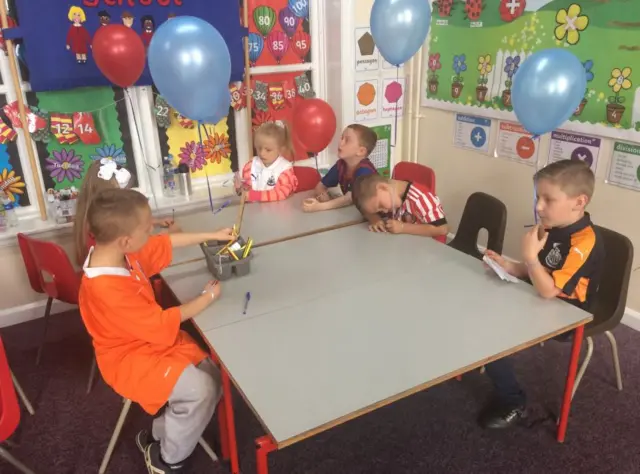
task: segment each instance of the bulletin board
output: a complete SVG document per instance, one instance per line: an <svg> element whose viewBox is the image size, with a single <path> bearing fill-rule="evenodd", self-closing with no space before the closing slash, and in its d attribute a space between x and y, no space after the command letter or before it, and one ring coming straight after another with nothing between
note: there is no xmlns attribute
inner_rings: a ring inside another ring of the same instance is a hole
<svg viewBox="0 0 640 474"><path fill-rule="evenodd" d="M378 126L371 126L370 128L376 133L377 137L376 147L370 155L369 158L375 166L379 174L386 177L390 177L391 167L391 125L382 125Z"/></svg>
<svg viewBox="0 0 640 474"><path fill-rule="evenodd" d="M29 206L30 200L24 178L24 172L21 164L16 140L10 140L0 145L0 189L7 194L9 198L15 205L22 206ZM7 104L5 95L0 95L0 119L7 124L8 119L1 109Z"/></svg>
<svg viewBox="0 0 640 474"><path fill-rule="evenodd" d="M564 129L640 141L640 32L637 21L640 17L640 2L623 0L468 0L462 1L434 0L422 104L430 107L506 120L515 120L511 104L511 88L514 75L527 57L537 51L548 48L563 48L573 53L582 61L587 84L583 99Z"/></svg>
<svg viewBox="0 0 640 474"><path fill-rule="evenodd" d="M249 36L249 52L251 66L290 65L311 62L311 40L309 26L309 0L248 0Z"/></svg>
<svg viewBox="0 0 640 474"><path fill-rule="evenodd" d="M91 54L91 41L99 27L112 23L120 23L130 27L139 34L145 44L149 44L155 30L164 22L175 16L186 15L199 17L213 25L225 39L231 56L231 80L242 80L244 68L243 35L245 30L240 23L239 3L232 1L188 0L75 0L70 2L55 0L15 0L18 27L4 32L7 38L22 38L25 59L30 68L32 90L37 91L70 89L78 87L111 85L98 69ZM151 85L151 77L147 66L137 85ZM77 54L86 54L86 62L78 61Z"/></svg>

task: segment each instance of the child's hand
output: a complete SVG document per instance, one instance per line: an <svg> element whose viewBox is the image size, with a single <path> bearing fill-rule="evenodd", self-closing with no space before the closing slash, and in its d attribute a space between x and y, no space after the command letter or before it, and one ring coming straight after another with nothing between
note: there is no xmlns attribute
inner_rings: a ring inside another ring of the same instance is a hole
<svg viewBox="0 0 640 474"><path fill-rule="evenodd" d="M395 234L399 234L403 232L404 228L404 223L401 221L394 219L389 219L384 223L386 231Z"/></svg>
<svg viewBox="0 0 640 474"><path fill-rule="evenodd" d="M167 228L168 233L181 233L182 231L181 227L174 222L172 222Z"/></svg>
<svg viewBox="0 0 640 474"><path fill-rule="evenodd" d="M535 225L523 236L522 243L522 252L524 263L538 262L538 255L543 248L547 240L548 232L544 231L544 228L539 225Z"/></svg>
<svg viewBox="0 0 640 474"><path fill-rule="evenodd" d="M315 199L319 202L327 202L331 200L331 198L328 192L324 192L318 195L317 195Z"/></svg>
<svg viewBox="0 0 640 474"><path fill-rule="evenodd" d="M505 258L493 251L487 249L485 253L485 257L486 256L495 262L503 268L507 269L505 268L508 266L508 262Z"/></svg>
<svg viewBox="0 0 640 474"><path fill-rule="evenodd" d="M227 241L233 240L235 237L233 234L233 229L229 228L224 228L215 232L210 240Z"/></svg>
<svg viewBox="0 0 640 474"><path fill-rule="evenodd" d="M308 198L303 201L303 211L306 212L313 212L318 211L320 206L320 202L315 198Z"/></svg>
<svg viewBox="0 0 640 474"><path fill-rule="evenodd" d="M376 221L376 222L369 224L369 231L376 232L387 232L385 224L385 222L382 218Z"/></svg>
<svg viewBox="0 0 640 474"><path fill-rule="evenodd" d="M166 217L168 218L153 219L153 225L157 227L168 228L170 228L173 224L174 226L174 221L172 218Z"/></svg>
<svg viewBox="0 0 640 474"><path fill-rule="evenodd" d="M211 300L213 301L219 298L219 297L221 293L221 287L220 283L216 280L210 280L206 285L202 293L205 294L207 293L211 295Z"/></svg>

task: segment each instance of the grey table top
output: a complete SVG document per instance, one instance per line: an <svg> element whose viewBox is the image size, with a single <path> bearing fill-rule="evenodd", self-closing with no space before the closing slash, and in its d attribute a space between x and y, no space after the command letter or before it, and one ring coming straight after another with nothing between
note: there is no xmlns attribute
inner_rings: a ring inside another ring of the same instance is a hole
<svg viewBox="0 0 640 474"><path fill-rule="evenodd" d="M362 224L257 249L251 275L224 283L222 298L195 320L229 372L236 385L280 448L502 356L525 348L591 320L590 314L558 300L542 300L528 284L503 282L483 268L481 262L430 239L369 233ZM199 268L192 264L168 269L163 275L178 296L196 296L209 277L203 263ZM241 314L245 291L253 293L247 316Z"/></svg>
<svg viewBox="0 0 640 474"><path fill-rule="evenodd" d="M298 193L283 201L268 203L246 203L241 232L242 236L246 238L252 237L255 245L259 246L308 234L332 229L361 222L363 218L354 206L350 206L334 210L312 213L306 213L301 210L304 199L314 196L313 192ZM239 198L232 198L232 204L213 216L210 209L189 214L179 215L175 219L185 232L195 232L212 231L220 228L233 226L237 218L239 207ZM204 257L198 247L178 248L174 253L173 265L197 259Z"/></svg>

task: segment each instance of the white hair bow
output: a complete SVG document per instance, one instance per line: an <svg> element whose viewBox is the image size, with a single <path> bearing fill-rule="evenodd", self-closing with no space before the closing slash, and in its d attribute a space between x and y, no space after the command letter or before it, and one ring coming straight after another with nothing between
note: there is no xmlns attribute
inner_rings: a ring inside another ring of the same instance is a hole
<svg viewBox="0 0 640 474"><path fill-rule="evenodd" d="M120 188L122 189L126 188L129 183L131 176L130 172L125 168L118 168L117 164L114 160L107 158L102 158L100 162L101 164L98 174L98 177L105 180L111 180L114 176Z"/></svg>

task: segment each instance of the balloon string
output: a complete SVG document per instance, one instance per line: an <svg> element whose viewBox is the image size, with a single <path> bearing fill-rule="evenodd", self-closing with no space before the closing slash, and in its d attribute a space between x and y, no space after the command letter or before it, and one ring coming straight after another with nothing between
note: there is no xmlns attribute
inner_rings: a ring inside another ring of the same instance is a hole
<svg viewBox="0 0 640 474"><path fill-rule="evenodd" d="M395 148L397 144L398 122L398 111L399 105L398 107L399 98L395 106L394 130L394 137L393 144L389 146L393 148ZM400 65L396 66L397 70L397 74L396 81L399 85L399 75Z"/></svg>
<svg viewBox="0 0 640 474"><path fill-rule="evenodd" d="M536 209L537 207L537 201L538 199L537 194L536 183L534 179L533 194L533 208L534 220L535 224L538 224L538 217Z"/></svg>
<svg viewBox="0 0 640 474"><path fill-rule="evenodd" d="M139 127L135 112L135 110L131 96L128 88L124 88L123 90L129 102L132 118L133 116L134 125L140 148L141 155L146 168L153 199L156 210L159 210L157 199L152 180L150 169L156 171L159 167L154 167L148 164L141 137L141 127Z"/></svg>
<svg viewBox="0 0 640 474"><path fill-rule="evenodd" d="M210 183L207 168L207 166L204 166L207 184L208 195L210 203L211 211L214 212L214 209ZM202 137L201 129L205 127L205 133L207 136L207 140L209 137L206 128L203 123L198 123L198 132L200 145L202 148L204 147Z"/></svg>

